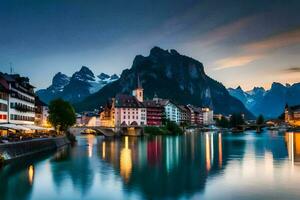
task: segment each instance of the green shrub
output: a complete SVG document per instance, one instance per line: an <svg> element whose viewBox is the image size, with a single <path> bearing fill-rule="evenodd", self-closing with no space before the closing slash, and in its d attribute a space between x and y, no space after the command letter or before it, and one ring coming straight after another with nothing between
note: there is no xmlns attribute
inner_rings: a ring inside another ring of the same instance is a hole
<svg viewBox="0 0 300 200"><path fill-rule="evenodd" d="M4 157L1 153L0 156L0 167L4 165L4 161L5 161Z"/></svg>
<svg viewBox="0 0 300 200"><path fill-rule="evenodd" d="M181 129L179 125L172 121L167 121L166 125L166 129L171 133L169 134L176 135L183 134L183 130Z"/></svg>
<svg viewBox="0 0 300 200"><path fill-rule="evenodd" d="M162 127L151 126L147 126L144 128L144 132L151 135L163 135L167 134L166 129L162 129Z"/></svg>

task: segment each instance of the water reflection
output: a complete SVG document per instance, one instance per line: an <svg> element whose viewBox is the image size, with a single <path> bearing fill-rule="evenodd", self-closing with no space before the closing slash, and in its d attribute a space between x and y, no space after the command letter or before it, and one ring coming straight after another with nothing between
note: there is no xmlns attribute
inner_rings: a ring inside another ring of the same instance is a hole
<svg viewBox="0 0 300 200"><path fill-rule="evenodd" d="M126 136L125 139L125 147L121 150L120 161L120 172L122 177L124 178L125 182L128 182L131 172L132 168L132 160L131 151L128 147L128 136Z"/></svg>
<svg viewBox="0 0 300 200"><path fill-rule="evenodd" d="M29 159L18 164L5 167L0 173L0 199L39 199L43 196L47 199L178 199L184 198L204 199L251 199L254 193L263 199L273 198L281 194L288 199L299 199L300 195L297 187L300 183L300 168L295 165L291 165L300 161L300 133L292 133L264 132L260 134L248 132L244 134L225 134L208 132L206 133L191 133L173 137L158 136L154 137L126 137L114 139L107 139L103 137L86 136L78 138L78 143L75 147L62 149L51 156L47 155L39 160Z"/></svg>
<svg viewBox="0 0 300 200"><path fill-rule="evenodd" d="M28 169L28 176L29 184L32 185L33 184L34 176L34 169L33 165L30 165Z"/></svg>
<svg viewBox="0 0 300 200"><path fill-rule="evenodd" d="M65 148L55 154L51 160L51 172L53 181L57 192L61 192L64 190L64 186L69 180L75 189L83 196L88 193L90 188L93 184L94 178L94 169L92 166L94 160L90 158L93 156L93 148L96 143L95 136L88 136L84 141L79 140L79 145L72 148L71 147ZM82 145L83 141L87 145Z"/></svg>
<svg viewBox="0 0 300 200"><path fill-rule="evenodd" d="M296 133L291 132L287 132L285 135L285 141L287 146L289 159L294 163L295 162L300 162L300 132L294 132Z"/></svg>
<svg viewBox="0 0 300 200"><path fill-rule="evenodd" d="M124 186L129 193L135 188L139 188L145 197L151 199L156 198L177 197L185 193L192 193L204 189L204 188L209 171L212 175L218 173L223 164L222 136L219 134L208 133L204 134L187 135L176 137L162 137L158 136L153 138L144 138L140 140L134 137L126 137L121 142L118 140L107 140L101 143L99 149L106 154L105 158L101 157L103 159L114 167L116 171L120 171L120 175L124 181ZM112 151L106 152L110 145L115 147ZM120 165L117 164L119 159ZM174 188L176 184L176 190Z"/></svg>

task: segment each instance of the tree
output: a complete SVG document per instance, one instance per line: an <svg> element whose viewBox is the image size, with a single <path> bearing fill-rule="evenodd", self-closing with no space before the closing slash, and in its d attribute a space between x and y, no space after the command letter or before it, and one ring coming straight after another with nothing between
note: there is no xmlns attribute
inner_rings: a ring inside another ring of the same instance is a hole
<svg viewBox="0 0 300 200"><path fill-rule="evenodd" d="M264 123L264 119L263 115L259 115L256 120L256 124L259 125L263 125Z"/></svg>
<svg viewBox="0 0 300 200"><path fill-rule="evenodd" d="M61 99L57 99L52 101L51 100L49 107L49 118L48 116L49 121L57 131L67 131L67 129L71 126L75 124L76 120L76 116L75 111L71 104L68 102Z"/></svg>
<svg viewBox="0 0 300 200"><path fill-rule="evenodd" d="M166 128L171 134L176 135L183 134L183 132L181 128L174 122L169 120L167 120L166 123L165 128L166 126Z"/></svg>
<svg viewBox="0 0 300 200"><path fill-rule="evenodd" d="M231 115L230 120L230 127L234 128L238 128L237 127L245 124L244 117L243 118L242 114L235 113Z"/></svg>
<svg viewBox="0 0 300 200"><path fill-rule="evenodd" d="M221 119L217 120L216 122L217 126L224 128L228 128L229 126L229 121L226 117L222 116Z"/></svg>

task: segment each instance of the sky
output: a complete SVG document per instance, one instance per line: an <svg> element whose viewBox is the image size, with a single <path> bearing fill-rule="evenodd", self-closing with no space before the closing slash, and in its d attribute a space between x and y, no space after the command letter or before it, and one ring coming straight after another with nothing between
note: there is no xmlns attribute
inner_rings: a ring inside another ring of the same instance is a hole
<svg viewBox="0 0 300 200"><path fill-rule="evenodd" d="M51 83L52 78L58 71L70 75L80 69L82 65L87 66L96 74L105 73L111 74L115 73L119 74L126 68L130 68L135 56L139 54L147 56L154 45L166 49L175 49L180 53L194 58L203 63L207 74L222 83L227 87L236 87L240 85L244 90L249 90L255 86L262 86L268 89L273 82L292 83L300 82L300 0L129 0L38 0L0 0L0 71L9 73L11 65L14 72L29 77L32 82L38 89L48 87Z"/></svg>

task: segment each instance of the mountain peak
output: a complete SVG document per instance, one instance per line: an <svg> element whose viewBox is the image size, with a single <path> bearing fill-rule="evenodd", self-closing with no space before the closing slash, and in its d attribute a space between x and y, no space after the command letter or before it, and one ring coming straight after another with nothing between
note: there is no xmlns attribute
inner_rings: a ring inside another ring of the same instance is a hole
<svg viewBox="0 0 300 200"><path fill-rule="evenodd" d="M238 90L242 90L242 91L244 90L240 87L242 86L239 86L235 89Z"/></svg>
<svg viewBox="0 0 300 200"><path fill-rule="evenodd" d="M95 77L93 72L87 67L86 66L82 66L80 70L74 73L72 77L72 80L77 80L86 82L87 81L95 81Z"/></svg>
<svg viewBox="0 0 300 200"><path fill-rule="evenodd" d="M156 46L154 47L150 50L150 56L155 56L164 55L168 55L169 54L168 50L165 50L159 47Z"/></svg>
<svg viewBox="0 0 300 200"><path fill-rule="evenodd" d="M114 75L111 75L110 79L118 79L120 77L116 74L112 74Z"/></svg>
<svg viewBox="0 0 300 200"><path fill-rule="evenodd" d="M84 73L94 73L86 66L82 66L80 70L79 71L79 72Z"/></svg>
<svg viewBox="0 0 300 200"><path fill-rule="evenodd" d="M98 78L102 80L110 78L110 76L108 74L102 73L99 75L98 74Z"/></svg>
<svg viewBox="0 0 300 200"><path fill-rule="evenodd" d="M175 49L171 49L170 52L172 55L180 55Z"/></svg>
<svg viewBox="0 0 300 200"><path fill-rule="evenodd" d="M66 75L60 72L59 72L57 73L56 73L52 80L52 86L61 87L63 87L69 83L69 79L71 79Z"/></svg>
<svg viewBox="0 0 300 200"><path fill-rule="evenodd" d="M276 82L273 82L271 88L272 89L281 88L285 88L285 86L280 83Z"/></svg>

